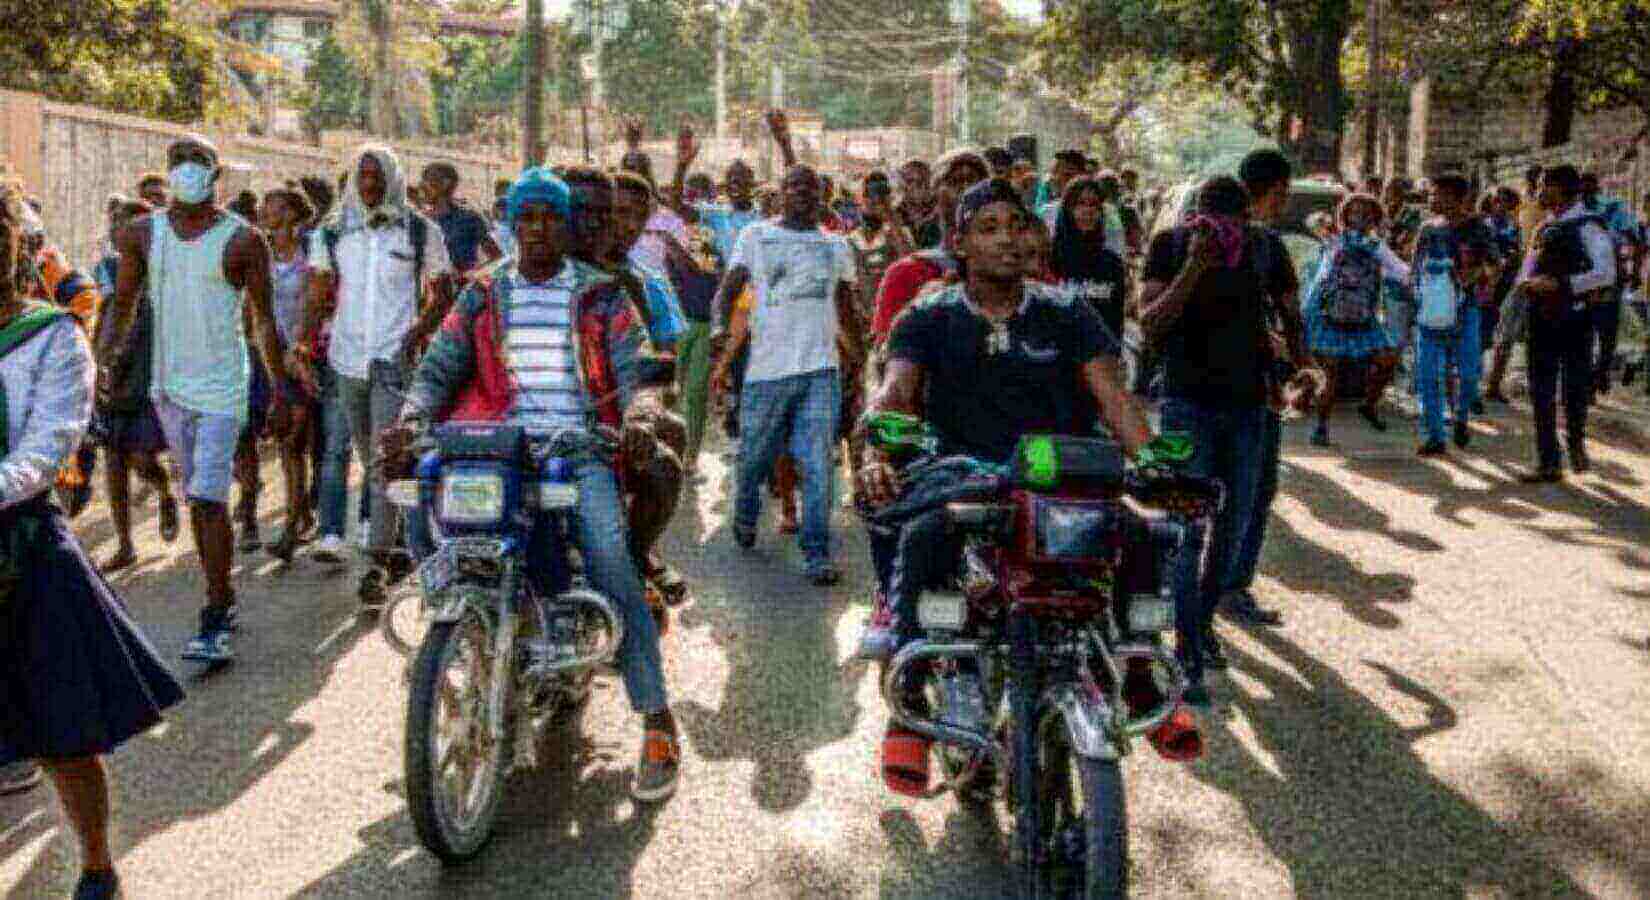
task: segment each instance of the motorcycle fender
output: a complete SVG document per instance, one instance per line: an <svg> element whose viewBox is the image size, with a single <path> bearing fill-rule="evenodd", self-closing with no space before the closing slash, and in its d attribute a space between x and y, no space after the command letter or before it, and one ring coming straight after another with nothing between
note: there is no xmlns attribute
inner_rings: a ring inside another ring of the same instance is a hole
<svg viewBox="0 0 1650 900"><path fill-rule="evenodd" d="M1111 710L1104 700L1088 696L1075 685L1062 685L1052 691L1053 704L1060 713L1066 728L1072 749L1081 756L1091 759L1110 761L1118 760L1121 756L1111 725L1113 718Z"/></svg>

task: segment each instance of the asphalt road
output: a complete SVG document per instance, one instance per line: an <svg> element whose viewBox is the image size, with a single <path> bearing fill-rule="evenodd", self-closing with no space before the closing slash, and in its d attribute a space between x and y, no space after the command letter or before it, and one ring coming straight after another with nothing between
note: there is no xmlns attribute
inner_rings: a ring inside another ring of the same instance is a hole
<svg viewBox="0 0 1650 900"><path fill-rule="evenodd" d="M1222 629L1235 664L1206 723L1209 755L1193 765L1166 764L1144 748L1126 763L1135 892L1144 897L1650 897L1650 505L1650 459L1615 438L1596 449L1595 474L1563 486L1524 488L1511 480L1529 452L1523 414L1478 424L1472 449L1443 461L1416 461L1406 422L1380 438L1350 420L1338 422L1339 450L1308 450L1295 426L1258 593L1287 616L1280 630ZM841 516L846 582L830 593L806 584L795 547L766 529L754 555L738 552L726 531L725 472L713 458L674 528L667 551L692 581L698 602L678 615L665 647L672 700L687 737L682 789L662 807L637 807L626 794L640 730L615 682L604 681L577 731L547 738L538 767L513 775L496 840L473 865L445 870L417 844L401 792L402 660L353 617L352 577L333 577L304 559L286 571L257 556L238 567L245 626L235 667L199 684L163 727L117 753L115 848L129 897L997 897L1005 893L1005 824L942 799L921 804L885 793L873 772L885 716L867 670L844 663L866 610L864 542ZM0 891L13 898L65 897L77 871L75 850L45 789L0 801ZM157 543L152 503L140 518L141 565L117 583L159 647L173 659L192 627L200 589L192 550ZM99 505L78 526L95 557L112 551L111 526Z"/></svg>

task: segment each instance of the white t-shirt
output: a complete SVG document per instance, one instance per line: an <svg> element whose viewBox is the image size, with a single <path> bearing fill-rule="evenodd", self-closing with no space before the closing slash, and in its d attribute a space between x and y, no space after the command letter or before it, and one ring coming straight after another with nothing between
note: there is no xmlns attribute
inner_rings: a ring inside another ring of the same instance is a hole
<svg viewBox="0 0 1650 900"><path fill-rule="evenodd" d="M691 238L685 222L673 211L660 206L652 215L644 227L644 231L629 253L629 260L646 268L659 272L667 272L667 247L665 235L673 236L684 249L689 245Z"/></svg>
<svg viewBox="0 0 1650 900"><path fill-rule="evenodd" d="M800 231L788 229L773 221L753 222L739 236L729 266L744 266L750 273L755 303L750 322L751 348L746 382L770 381L839 367L837 345L838 325L835 296L838 283L853 284L857 270L852 249L844 237L816 230Z"/></svg>

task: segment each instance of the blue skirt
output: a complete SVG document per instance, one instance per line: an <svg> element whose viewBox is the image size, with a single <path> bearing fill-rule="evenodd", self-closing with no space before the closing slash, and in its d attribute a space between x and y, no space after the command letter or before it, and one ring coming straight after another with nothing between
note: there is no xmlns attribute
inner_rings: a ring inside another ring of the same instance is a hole
<svg viewBox="0 0 1650 900"><path fill-rule="evenodd" d="M13 536L26 527L37 533L17 562L21 581L0 605L0 763L17 759L72 758L104 754L161 722L161 712L183 700L183 690L69 531L61 512L44 495L0 513L0 540L9 545Z"/></svg>
<svg viewBox="0 0 1650 900"><path fill-rule="evenodd" d="M1376 319L1372 319L1367 325L1348 327L1331 324L1319 309L1306 310L1305 324L1308 349L1312 356L1348 360L1366 360L1380 354L1396 352L1397 347L1387 329Z"/></svg>

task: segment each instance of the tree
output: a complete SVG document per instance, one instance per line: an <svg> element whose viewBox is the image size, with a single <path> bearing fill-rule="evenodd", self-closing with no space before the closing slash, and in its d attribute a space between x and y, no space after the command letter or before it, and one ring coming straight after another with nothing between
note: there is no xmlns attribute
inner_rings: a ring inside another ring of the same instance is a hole
<svg viewBox="0 0 1650 900"><path fill-rule="evenodd" d="M439 5L421 0L348 0L339 4L339 13L333 32L340 47L365 82L369 130L387 137L399 137L432 124L434 113L431 77L446 74L446 55L435 37L439 27Z"/></svg>
<svg viewBox="0 0 1650 900"><path fill-rule="evenodd" d="M333 35L329 34L318 44L304 73L305 87L298 100L304 110L303 123L306 130L313 138L325 130L341 128L363 129L367 120L367 98L364 76L341 48Z"/></svg>
<svg viewBox="0 0 1650 900"><path fill-rule="evenodd" d="M1650 127L1650 14L1641 0L1529 0L1522 23L1521 40L1551 49L1552 68L1544 144L1550 146L1570 141L1570 121L1578 110L1626 107L1636 110Z"/></svg>
<svg viewBox="0 0 1650 900"><path fill-rule="evenodd" d="M1342 127L1350 106L1341 67L1342 50L1359 14L1348 0L1075 0L1057 5L1046 19L1043 46L1074 43L1073 51L1104 62L1108 73L1114 65L1135 65L1156 60L1173 60L1223 89L1249 110L1258 131L1272 137L1307 169L1337 169Z"/></svg>
<svg viewBox="0 0 1650 900"><path fill-rule="evenodd" d="M206 23L188 15L187 5L158 0L82 0L72 3L54 3L37 0L0 0L0 20L5 21L6 39L0 42L0 86L39 93L55 101L81 103L179 122L230 120L237 113L229 69L223 62L232 45Z"/></svg>

